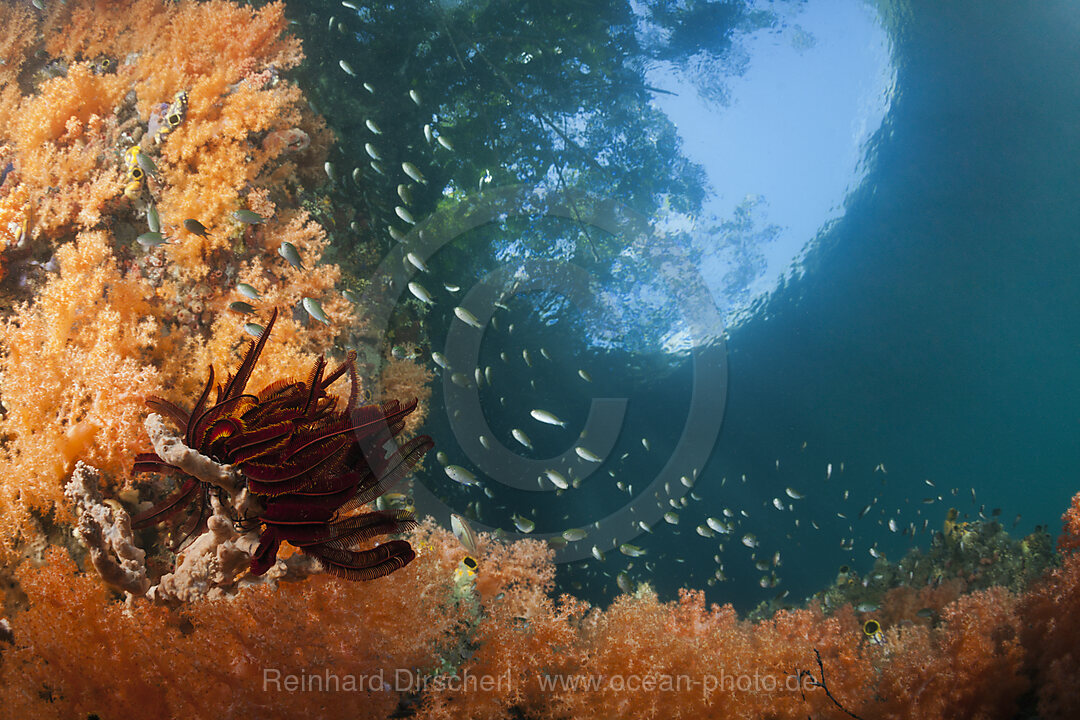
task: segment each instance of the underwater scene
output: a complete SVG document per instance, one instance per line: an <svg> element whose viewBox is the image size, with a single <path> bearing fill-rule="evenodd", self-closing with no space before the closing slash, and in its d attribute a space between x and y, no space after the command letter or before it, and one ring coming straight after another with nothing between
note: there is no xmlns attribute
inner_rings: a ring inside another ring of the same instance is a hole
<svg viewBox="0 0 1080 720"><path fill-rule="evenodd" d="M1080 718L1080 3L989 0L402 0L0 0L0 718L392 718L492 720Z"/></svg>

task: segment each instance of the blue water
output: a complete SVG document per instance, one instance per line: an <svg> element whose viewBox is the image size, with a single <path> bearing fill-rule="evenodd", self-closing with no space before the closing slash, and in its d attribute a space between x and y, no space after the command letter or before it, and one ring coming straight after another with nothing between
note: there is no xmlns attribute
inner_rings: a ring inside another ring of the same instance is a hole
<svg viewBox="0 0 1080 720"><path fill-rule="evenodd" d="M1077 490L1080 345L1080 171L1079 5L1064 1L1027 4L973 1L882 4L896 81L883 122L862 149L864 174L816 237L806 236L798 268L729 327L726 339L697 327L699 346L722 353L728 379L714 406L723 426L694 484L676 527L656 519L650 532L620 530L620 541L640 545L647 554L634 560L607 546L606 561L580 560L560 566L561 587L600 602L618 593L614 575L628 567L633 581L649 580L667 598L680 586L704 587L710 600L748 607L786 591L793 603L829 583L842 563L865 572L873 563L869 548L896 559L913 544L925 546L951 506L973 517L1000 507L1003 525L1015 534L1048 525L1054 534L1068 497ZM679 290L657 282L663 262L674 256L691 267L709 238L677 231L655 241L656 254L593 255L575 220L502 219L463 235L426 260L433 273L414 276L438 297L430 311L411 300L396 310L399 323L419 319L434 349L445 348L454 305L490 273L538 259L561 260L585 270L594 306L578 306L547 290L509 291L480 345L479 367L491 366L496 382L475 389L491 441L529 461L555 457L584 477L580 487L557 495L551 485L521 490L479 472L492 497L450 481L432 459L416 481L454 510L515 535L512 513L533 519L538 535L584 526L622 508L662 472L681 435L695 388L692 356L679 340L693 323L679 318ZM450 462L477 469L483 451L473 436L455 436L453 383L438 377L427 429ZM593 398L626 398L626 413L601 466L572 459ZM738 526L730 537L701 538L694 527L730 509ZM516 141L491 122L490 162L497 168L498 149ZM543 425L528 417L533 408L549 409L567 423L566 429ZM509 436L515 426L528 432L535 449L528 452ZM887 529L888 519L918 528L914 538ZM727 580L706 586L717 567L719 554ZM739 541L748 532L760 543L753 551ZM773 572L780 582L764 589L758 581ZM462 295L443 290L444 281L462 286ZM428 212L447 203L429 195ZM671 510L663 496L651 504ZM787 498L789 486L806 499Z"/></svg>

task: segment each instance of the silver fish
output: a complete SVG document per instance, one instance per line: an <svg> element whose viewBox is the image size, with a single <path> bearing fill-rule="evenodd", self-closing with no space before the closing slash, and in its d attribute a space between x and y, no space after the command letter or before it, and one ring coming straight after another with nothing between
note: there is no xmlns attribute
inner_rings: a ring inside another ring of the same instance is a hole
<svg viewBox="0 0 1080 720"><path fill-rule="evenodd" d="M564 531L563 530L562 537L569 542L577 542L587 537L587 532L581 528L572 528Z"/></svg>
<svg viewBox="0 0 1080 720"><path fill-rule="evenodd" d="M422 272L426 273L430 272L423 260L413 253L411 252L406 254L406 260L416 268Z"/></svg>
<svg viewBox="0 0 1080 720"><path fill-rule="evenodd" d="M535 523L529 519L515 513L512 518L516 528L521 532L527 534L532 532L535 528Z"/></svg>
<svg viewBox="0 0 1080 720"><path fill-rule="evenodd" d="M141 152L136 152L135 158L138 166L149 175L154 176L157 172L157 168L153 160L148 156Z"/></svg>
<svg viewBox="0 0 1080 720"><path fill-rule="evenodd" d="M423 175L417 167L412 162L403 162L401 165L403 172L416 182L427 183Z"/></svg>
<svg viewBox="0 0 1080 720"><path fill-rule="evenodd" d="M168 242L161 232L147 232L140 235L136 239L137 243L143 248L148 250Z"/></svg>
<svg viewBox="0 0 1080 720"><path fill-rule="evenodd" d="M455 464L449 464L444 467L444 471L449 478L463 485L470 486L479 484L475 474L465 468Z"/></svg>
<svg viewBox="0 0 1080 720"><path fill-rule="evenodd" d="M256 289L252 285L245 283L237 283L236 290L249 299L254 300L259 300L260 296Z"/></svg>
<svg viewBox="0 0 1080 720"><path fill-rule="evenodd" d="M584 460L595 463L600 463L604 460L594 453L586 448L580 446L576 446L575 449L576 454Z"/></svg>
<svg viewBox="0 0 1080 720"><path fill-rule="evenodd" d="M304 270L297 247L288 241L284 241L279 245L278 254L285 259L294 268Z"/></svg>
<svg viewBox="0 0 1080 720"><path fill-rule="evenodd" d="M456 306L454 309L454 313L456 317L466 324L477 329L482 329L483 326L475 315L468 310L460 306Z"/></svg>
<svg viewBox="0 0 1080 720"><path fill-rule="evenodd" d="M265 219L259 214L247 209L238 209L232 213L232 217L239 222L247 224L259 224L264 223Z"/></svg>
<svg viewBox="0 0 1080 720"><path fill-rule="evenodd" d="M311 317L320 322L329 325L330 323L319 301L315 299L307 297L302 297L302 303L303 307Z"/></svg>
<svg viewBox="0 0 1080 720"><path fill-rule="evenodd" d="M530 415L536 420L543 423L561 427L565 427L566 423L550 412L542 409L534 409L530 411Z"/></svg>
<svg viewBox="0 0 1080 720"><path fill-rule="evenodd" d="M418 299L426 304L433 304L434 300L428 291L421 284L414 282L409 282L408 287L409 291Z"/></svg>
<svg viewBox="0 0 1080 720"><path fill-rule="evenodd" d="M546 469L545 474L550 481L558 488L564 490L568 488L569 484L566 478L562 474L555 470L550 469Z"/></svg>
<svg viewBox="0 0 1080 720"><path fill-rule="evenodd" d="M466 518L456 513L451 513L451 526L454 534L465 549L471 554L477 555L478 537Z"/></svg>
<svg viewBox="0 0 1080 720"><path fill-rule="evenodd" d="M151 205L146 209L146 214L148 229L152 232L160 232L160 217L155 205Z"/></svg>

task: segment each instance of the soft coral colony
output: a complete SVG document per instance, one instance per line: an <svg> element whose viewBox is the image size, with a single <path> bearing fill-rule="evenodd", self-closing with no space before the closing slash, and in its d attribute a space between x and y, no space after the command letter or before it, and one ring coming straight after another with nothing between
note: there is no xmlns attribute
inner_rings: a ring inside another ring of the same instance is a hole
<svg viewBox="0 0 1080 720"><path fill-rule="evenodd" d="M284 73L301 60L299 42L285 34L284 6L272 3L258 10L226 3L88 2L49 3L43 13L26 3L5 7L6 23L0 41L0 148L4 179L0 191L0 257L2 306L17 308L0 329L3 350L1 384L4 475L21 481L0 484L0 552L8 562L19 551L15 541L40 535L41 517L71 522L71 511L62 498L63 481L79 458L102 470L107 489L116 490L132 472L134 455L142 449L142 398L155 393L177 402L201 389L205 367L231 367L244 334L244 312L267 316L272 307L298 307L303 297L318 300L331 326L289 313L278 322L277 340L252 380L301 376L319 351L330 346L337 330L353 323L351 306L333 290L341 275L336 265L318 262L327 243L323 230L299 209L298 192L318 178L331 136ZM296 269L274 253L283 241L295 248L307 270ZM257 289L258 301L234 293L239 283ZM246 210L266 220L257 224L241 221Z"/></svg>
<svg viewBox="0 0 1080 720"><path fill-rule="evenodd" d="M339 327L357 329L351 306L334 289L341 271L319 260L327 243L323 230L299 208L304 185L320 179L330 134L284 74L302 59L299 42L288 35L281 2L257 10L227 2L89 1L5 7L5 25L0 34L0 267L4 307L15 307L0 327L1 469L6 480L0 483L0 565L8 569L23 556L40 556L42 544L74 521L97 569L113 584L136 595L153 588L158 599L227 588L244 569L253 577L324 570L355 579L379 577L412 560L409 543L395 539L362 551L360 542L413 527L408 513L360 511L417 463L431 441L416 437L388 456L381 451L418 405L390 401L360 407L362 388L351 354L332 371L314 350L331 346ZM197 504L185 535L199 534L165 582L150 586L126 511L101 504L101 492L133 501L132 476L148 472L181 478L176 495L136 518L136 529ZM257 335L234 376L214 389L213 368L231 365L246 333ZM144 452L147 432L139 430L147 396L152 407L181 427L182 442L154 414L146 421L157 453ZM310 562L277 558L282 541L290 541ZM329 387L344 374L350 376L347 402ZM261 393L246 393L248 381L263 381ZM180 409L191 394L199 398L190 412ZM266 348L266 338L276 324L276 342Z"/></svg>
<svg viewBox="0 0 1080 720"><path fill-rule="evenodd" d="M319 181L330 136L284 73L302 58L277 2L257 10L224 2L72 0L5 7L0 47L0 306L18 305L0 329L0 568L8 586L0 630L0 706L20 717L136 716L232 717L271 710L275 716L477 718L705 717L773 718L1008 718L1025 696L1037 702L1041 718L1073 718L1079 714L1080 494L1065 518L1062 565L1022 594L995 588L960 596L936 591L885 598L880 617L897 619L869 643L851 606L787 610L753 623L689 590L666 604L645 586L602 611L570 597L554 600L551 548L535 539L508 544L480 535L475 573L453 536L397 507L368 504L404 476L431 444L413 433L425 408L393 398L362 406L369 389L351 353L335 363L322 356L354 309L333 290L342 273L320 259L328 241L297 201L304 185ZM348 693L289 692L266 685L268 676L368 678ZM422 368L391 366L394 392L408 402L429 378ZM491 679L462 694L451 684L416 685L438 673ZM330 323L304 321L303 300L317 300ZM698 683L689 688L664 684L680 675ZM625 680L594 686L553 680ZM908 611L931 604L933 621Z"/></svg>

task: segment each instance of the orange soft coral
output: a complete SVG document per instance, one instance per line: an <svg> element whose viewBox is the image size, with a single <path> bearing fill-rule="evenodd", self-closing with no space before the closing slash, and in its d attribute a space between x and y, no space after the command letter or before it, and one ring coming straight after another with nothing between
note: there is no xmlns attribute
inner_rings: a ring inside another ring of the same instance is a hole
<svg viewBox="0 0 1080 720"><path fill-rule="evenodd" d="M279 75L300 60L299 42L285 34L284 6L275 2L257 10L219 0L176 4L159 0L75 0L49 4L43 20L19 10L12 21L32 37L43 31L49 64L36 71L32 85L21 88L0 68L9 122L0 126L3 165L13 164L0 193L0 247L19 240L18 262L44 261L54 252L61 274L39 272L30 287L37 297L0 330L3 369L0 390L8 413L0 426L7 439L0 466L0 550L11 549L15 533L34 512L47 513L57 508L62 478L78 457L98 465L114 486L125 481L126 462L145 441L139 425L141 396L168 387L172 399L192 394L208 366L233 366L246 336L244 321L265 319L272 307L289 308L266 358L274 374L297 375L351 329L353 308L333 288L341 276L337 266L318 262L328 243L324 230L296 207L291 195L303 173L321 173L328 134L306 108L298 88ZM171 133L149 137L143 130L152 109L172 100L179 89L188 91L187 111ZM300 155L287 148L263 149L263 134L300 127L316 141ZM144 252L133 241L145 226L152 205L173 242ZM248 282L262 293L253 318L230 312L237 282ZM149 177L132 182L133 146L136 141L158 169ZM319 300L331 325L304 318L299 308L304 297ZM276 253L283 241L294 244L304 261L304 270L294 269ZM249 227L230 215L245 206L264 215L266 222ZM199 218L211 231L201 238L181 228L187 218ZM25 45L3 33L0 51L25 50ZM76 316L76 307L95 319L91 324ZM7 251L1 264L15 260Z"/></svg>
<svg viewBox="0 0 1080 720"><path fill-rule="evenodd" d="M504 544L482 534L475 578L455 571L465 553L451 534L426 522L408 538L420 551L416 562L383 580L359 586L320 576L273 591L261 587L226 601L206 601L172 611L137 601L125 605L109 598L96 578L80 574L62 552L53 550L46 567L19 571L30 607L13 618L15 646L4 651L0 674L0 703L25 717L72 717L90 712L123 716L151 702L158 714L198 718L248 714L271 707L277 717L388 717L402 700L420 701L417 718L496 718L515 715L540 718L756 718L837 720L850 717L809 680L822 680L814 652L819 651L833 699L858 716L886 720L944 720L954 718L1012 718L1029 682L1021 667L1027 651L1037 682L1042 718L1074 718L1080 704L1075 681L1075 613L1070 612L1080 600L1080 566L1075 557L1021 602L1000 587L964 596L944 607L939 626L901 624L886 629L884 645L869 644L850 605L827 617L817 608L784 611L758 623L739 619L730 606L707 606L701 591L683 591L676 602L661 602L646 585L601 611L566 596L557 602L549 597L554 570L550 548L537 540ZM357 692L283 692L274 683L284 674L323 678L327 672L375 682ZM434 671L477 683L463 690Z"/></svg>
<svg viewBox="0 0 1080 720"><path fill-rule="evenodd" d="M1076 552L1080 547L1080 492L1073 496L1070 506L1062 516L1063 530L1058 542L1059 551L1065 554Z"/></svg>
<svg viewBox="0 0 1080 720"><path fill-rule="evenodd" d="M304 157L314 158L325 149L329 137L322 123L307 111L298 88L279 76L302 58L299 41L285 34L284 5L274 2L258 10L220 0L177 4L155 0L83 0L50 4L42 28L47 52L60 63L57 76L41 82L35 93L20 98L13 82L2 88L0 115L13 121L0 125L0 141L18 145L21 179L31 210L31 233L36 237L95 227L114 202L129 203L141 192L137 182L125 199L124 154L141 137L144 153L156 156L159 171L148 185L166 229L181 241L168 249L169 258L197 280L205 278L207 254L229 248L234 228L228 213L237 207L245 188L273 180L284 193L299 172L317 173L322 161L297 167L288 148L266 149L260 139L267 133L299 129L317 141ZM172 100L180 90L188 93L188 107L182 122L167 136L141 136L153 109ZM182 232L183 219L198 218L212 231L204 238ZM13 53L26 49L0 35L0 47ZM0 214L15 212L0 199ZM101 71L101 61L109 60L110 71ZM31 21L19 13L23 25ZM283 166L292 171L282 177Z"/></svg>
<svg viewBox="0 0 1080 720"><path fill-rule="evenodd" d="M468 659L460 665L460 677L472 676L477 679L478 685L465 694L448 685L431 685L420 718L448 718L494 719L506 717L514 706L540 708L548 694L541 685L541 674L558 666L560 653L569 652L576 640L576 631L569 621L584 610L584 606L571 599L558 605L548 596L554 584L553 552L546 543L529 539L506 545L484 533L478 548L477 559L479 563L474 581L476 598L479 608L469 646L460 654ZM451 562L463 555L458 547L450 551ZM487 686L479 686L479 678L490 678Z"/></svg>
<svg viewBox="0 0 1080 720"><path fill-rule="evenodd" d="M1080 685L1077 681L1080 671L1080 615L1077 611L1080 606L1080 552L1073 551L1065 555L1062 567L1053 570L1043 581L1036 584L1023 598L1021 608L1023 620L1023 643L1027 653L1027 664L1036 681L1039 717L1049 720L1065 720L1080 717Z"/></svg>
<svg viewBox="0 0 1080 720"><path fill-rule="evenodd" d="M62 500L62 482L77 458L84 458L110 471L121 471L141 444L142 394L157 388L161 376L146 361L154 336L154 325L146 319L150 308L143 298L147 290L138 282L122 278L110 250L110 238L105 232L88 232L58 251L60 274L42 289L33 305L20 307L13 319L0 326L3 353L0 368L0 393L6 411L0 423L0 432L7 440L0 463L0 551L8 548L33 511L67 517Z"/></svg>
<svg viewBox="0 0 1080 720"><path fill-rule="evenodd" d="M858 625L849 609L826 618L817 610L786 611L758 624L739 620L731 606L706 607L702 592L682 591L678 603L659 603L654 593L644 586L634 596L621 596L609 610L592 613L582 625L581 665L570 669L571 677L600 681L596 692L582 684L562 689L555 699L558 707L571 710L574 717L599 718L611 714L626 718L672 717L777 718L834 717L834 709L824 695L801 684L799 670L816 669L813 650L818 649L829 672L828 682L831 692L853 710L864 707L873 667L860 639Z"/></svg>
<svg viewBox="0 0 1080 720"><path fill-rule="evenodd" d="M882 718L1013 718L1019 697L1028 689L1028 679L1022 672L1023 652L1019 639L1020 623L1016 610L1016 599L1004 588L991 589L963 596L945 608L942 614L943 625L933 628L903 625L887 630L880 677L875 685L876 703L867 707L867 712Z"/></svg>
<svg viewBox="0 0 1080 720"><path fill-rule="evenodd" d="M146 717L150 707L154 716L191 718L250 717L271 713L275 718L384 718L394 710L407 685L402 678L430 669L436 661L435 652L461 621L460 611L446 601L452 577L441 564L423 556L396 574L373 583L357 584L322 576L274 590L254 590L227 601L205 601L174 612L142 601L126 605L111 598L97 578L80 573L62 551L52 550L44 568L22 568L18 577L29 598L29 609L13 618L14 647L5 647L0 668L0 703L10 717L69 718L95 713L103 717ZM329 673L336 677L340 692L289 692L287 676L325 681ZM447 537L420 533L421 541L446 543Z"/></svg>
<svg viewBox="0 0 1080 720"><path fill-rule="evenodd" d="M430 383L434 376L422 363L412 360L391 358L384 367L380 377L381 393L384 398L418 398L418 411L407 422L404 431L406 437L414 435L426 419L431 392Z"/></svg>
<svg viewBox="0 0 1080 720"><path fill-rule="evenodd" d="M817 609L783 611L759 623L739 620L730 605L707 608L701 591L682 591L677 602L663 603L644 585L633 595L622 595L609 609L589 611L570 597L557 604L542 596L506 612L498 602L486 604L475 637L479 647L464 669L479 678L510 670L511 685L462 694L438 690L429 693L421 718L499 718L517 710L531 717L620 718L848 718L801 670L820 680L814 650L819 652L826 671L826 683L835 700L862 717L945 720L958 717L1011 719L1017 701L1029 685L1021 670L1023 655L1014 598L999 588L964 597L944 609L944 623L936 628L905 625L888 629L883 647L868 643L850 606L826 617ZM514 594L503 588L503 603Z"/></svg>

